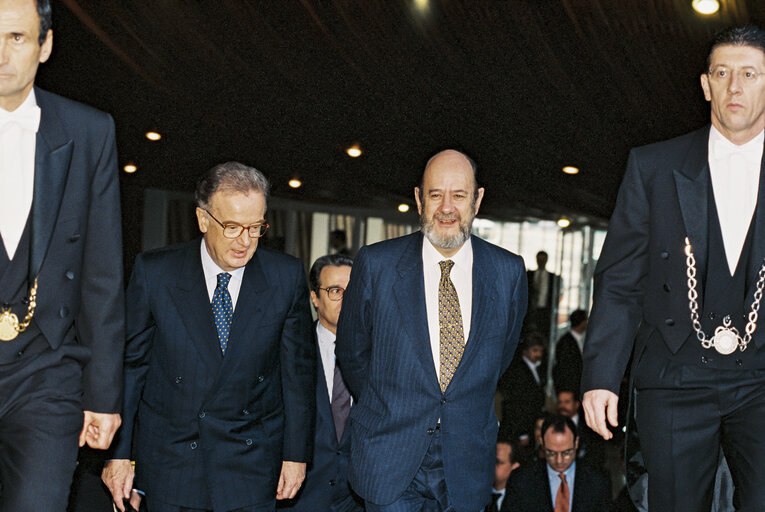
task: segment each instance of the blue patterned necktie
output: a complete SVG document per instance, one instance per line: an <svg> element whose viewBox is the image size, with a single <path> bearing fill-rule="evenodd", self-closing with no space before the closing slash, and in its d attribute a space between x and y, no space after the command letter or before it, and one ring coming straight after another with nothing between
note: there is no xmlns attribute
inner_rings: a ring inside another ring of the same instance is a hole
<svg viewBox="0 0 765 512"><path fill-rule="evenodd" d="M439 263L441 270L438 295L439 311L440 353L440 389L445 392L461 360L464 350L464 335L461 311L458 296L453 283L450 278L450 272L454 264L453 260L444 260Z"/></svg>
<svg viewBox="0 0 765 512"><path fill-rule="evenodd" d="M228 286L231 276L230 274L225 272L217 275L217 285L211 303L214 320L219 340L222 353L225 354L232 321L233 309L231 297L228 290Z"/></svg>

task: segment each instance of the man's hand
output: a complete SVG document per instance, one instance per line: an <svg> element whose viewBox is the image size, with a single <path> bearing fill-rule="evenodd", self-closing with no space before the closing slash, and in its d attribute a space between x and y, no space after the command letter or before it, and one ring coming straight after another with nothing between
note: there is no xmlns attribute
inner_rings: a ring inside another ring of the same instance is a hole
<svg viewBox="0 0 765 512"><path fill-rule="evenodd" d="M134 476L134 472L130 460L126 459L116 459L105 462L101 477L104 484L108 487L115 505L118 510L124 512L123 500L129 499L132 507L137 510L140 503L140 495L132 490Z"/></svg>
<svg viewBox="0 0 765 512"><path fill-rule="evenodd" d="M84 419L83 428L79 437L79 446L83 447L86 443L90 448L106 450L109 447L115 434L121 423L121 418L119 414L96 413L89 411L84 411Z"/></svg>
<svg viewBox="0 0 765 512"><path fill-rule="evenodd" d="M302 463L289 461L283 461L281 472L278 484L276 498L277 500L290 499L294 498L301 486L305 478L306 470L306 463Z"/></svg>
<svg viewBox="0 0 765 512"><path fill-rule="evenodd" d="M608 419L608 423L614 427L618 426L618 396L610 391L602 389L594 389L586 392L582 400L587 425L594 431L601 435L606 440L610 440L613 436L606 424L606 418Z"/></svg>

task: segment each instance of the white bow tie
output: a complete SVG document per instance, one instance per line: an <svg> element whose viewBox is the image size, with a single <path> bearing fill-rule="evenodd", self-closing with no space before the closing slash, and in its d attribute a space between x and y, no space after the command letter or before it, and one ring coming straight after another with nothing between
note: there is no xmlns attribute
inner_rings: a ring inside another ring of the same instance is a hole
<svg viewBox="0 0 765 512"><path fill-rule="evenodd" d="M725 140L715 140L713 145L714 157L718 159L727 159L735 155L739 155L751 160L758 160L762 154L762 146L755 144L745 144L741 146L737 146L730 142Z"/></svg>
<svg viewBox="0 0 765 512"><path fill-rule="evenodd" d="M41 112L39 106L31 105L24 108L20 108L14 111L10 112L0 109L0 132L5 129L13 123L17 124L23 129L36 133L39 127Z"/></svg>

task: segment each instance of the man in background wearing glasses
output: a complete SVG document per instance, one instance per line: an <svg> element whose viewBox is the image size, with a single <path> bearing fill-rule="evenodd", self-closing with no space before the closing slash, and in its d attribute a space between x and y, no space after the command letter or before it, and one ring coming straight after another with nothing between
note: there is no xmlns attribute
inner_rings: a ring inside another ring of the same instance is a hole
<svg viewBox="0 0 765 512"><path fill-rule="evenodd" d="M350 489L347 476L350 462L350 428L346 428L352 402L350 394L335 357L335 342L338 320L343 302L344 293L349 281L353 260L342 252L319 257L312 266L309 273L309 282L311 290L311 301L316 310L318 318L313 332L318 351L316 385L316 416L313 457L307 472L305 483L294 500L280 503L280 508L294 512L363 512L363 501Z"/></svg>
<svg viewBox="0 0 765 512"><path fill-rule="evenodd" d="M540 462L524 466L511 474L506 499L513 505L508 509L517 512L607 512L610 504L610 485L605 475L585 465L577 464L576 457L579 440L575 424L571 419L560 415L554 415L545 420L542 427L543 448L546 462Z"/></svg>
<svg viewBox="0 0 765 512"><path fill-rule="evenodd" d="M274 511L275 499L294 498L303 480L310 453L314 400L315 345L311 343L311 322L306 281L300 260L258 246L259 239L266 231L265 214L269 183L258 170L233 161L214 167L201 178L196 189L196 216L203 239L138 255L127 291L124 421L115 441L113 459L104 468L103 477L120 511L127 499L135 509L140 498L134 487L144 493L149 512L210 511ZM129 462L135 459L135 483Z"/></svg>
<svg viewBox="0 0 765 512"><path fill-rule="evenodd" d="M722 446L734 480L737 511L761 511L765 502L765 472L754 469L765 465L765 328L757 324L765 279L765 195L762 183L765 107L765 31L752 25L725 30L715 38L700 80L704 96L711 106L711 125L668 141L632 150L595 275L594 301L583 357L583 403L587 424L606 439L613 437L605 421L616 427L619 386L631 353L636 425L648 474L648 510L703 512L710 511L719 453Z"/></svg>

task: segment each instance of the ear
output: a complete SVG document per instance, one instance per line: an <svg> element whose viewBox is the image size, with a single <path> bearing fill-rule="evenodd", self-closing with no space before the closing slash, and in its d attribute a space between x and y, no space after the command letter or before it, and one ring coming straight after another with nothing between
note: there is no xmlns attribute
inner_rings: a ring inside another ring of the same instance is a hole
<svg viewBox="0 0 765 512"><path fill-rule="evenodd" d="M477 215L479 210L479 209L485 190L483 187L480 187L477 192L478 192L477 197L475 202L474 215Z"/></svg>
<svg viewBox="0 0 765 512"><path fill-rule="evenodd" d="M701 85L706 101L711 101L711 94L709 80L709 75L705 73L700 75L700 79Z"/></svg>
<svg viewBox="0 0 765 512"><path fill-rule="evenodd" d="M318 297L315 291L311 291L310 293L311 299L312 305L313 303L314 308L318 309Z"/></svg>
<svg viewBox="0 0 765 512"><path fill-rule="evenodd" d="M198 223L199 230L203 233L207 232L209 228L209 219L208 219L205 211L201 207L197 207L195 211Z"/></svg>
<svg viewBox="0 0 765 512"><path fill-rule="evenodd" d="M49 58L51 54L52 50L53 38L53 31L49 29L46 35L45 39L42 44L39 58L39 62L42 63L46 62Z"/></svg>
<svg viewBox="0 0 765 512"><path fill-rule="evenodd" d="M519 468L520 467L520 463L518 462L514 462L511 466L511 472Z"/></svg>
<svg viewBox="0 0 765 512"><path fill-rule="evenodd" d="M575 443L574 447L577 451L578 450L579 444L579 437L578 437L575 439Z"/></svg>
<svg viewBox="0 0 765 512"><path fill-rule="evenodd" d="M417 205L418 213L420 215L422 215L422 205L420 199L420 192L421 192L419 187L415 187L414 190L415 201Z"/></svg>

